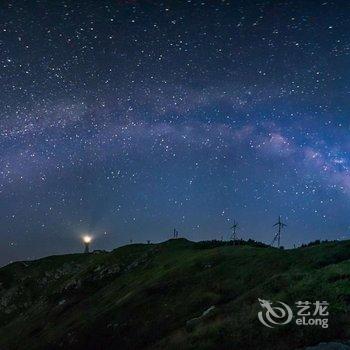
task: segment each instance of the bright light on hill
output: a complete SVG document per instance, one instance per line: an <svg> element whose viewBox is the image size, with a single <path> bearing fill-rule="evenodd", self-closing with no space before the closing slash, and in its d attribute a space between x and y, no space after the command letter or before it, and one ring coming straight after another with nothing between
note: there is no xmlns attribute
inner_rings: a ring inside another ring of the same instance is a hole
<svg viewBox="0 0 350 350"><path fill-rule="evenodd" d="M92 237L88 235L84 235L86 236L83 236L83 239L84 243L90 243L92 239Z"/></svg>

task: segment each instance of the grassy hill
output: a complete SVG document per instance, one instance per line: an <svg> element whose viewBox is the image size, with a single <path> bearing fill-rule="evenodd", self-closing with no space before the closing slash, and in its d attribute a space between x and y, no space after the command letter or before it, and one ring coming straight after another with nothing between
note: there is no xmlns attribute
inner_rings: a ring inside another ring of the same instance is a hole
<svg viewBox="0 0 350 350"><path fill-rule="evenodd" d="M54 349L168 349L218 349L222 350L243 349L298 349L324 342L350 340L350 241L327 243L291 250L286 250L250 245L231 246L226 244L205 242L194 243L183 239L178 239L152 245L135 244L119 248L109 253L52 256L35 261L14 263L0 269L0 350L23 349L27 350ZM290 305L299 300L306 301L327 300L330 304L329 328L298 326L294 323L269 329L259 322L257 315L261 309L258 298L276 301L280 300Z"/></svg>

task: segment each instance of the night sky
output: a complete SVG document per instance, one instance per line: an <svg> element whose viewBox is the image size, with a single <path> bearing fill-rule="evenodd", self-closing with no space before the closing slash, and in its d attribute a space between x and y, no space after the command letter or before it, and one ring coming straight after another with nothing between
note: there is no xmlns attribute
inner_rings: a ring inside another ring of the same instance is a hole
<svg viewBox="0 0 350 350"><path fill-rule="evenodd" d="M2 1L0 6L0 265L15 260L82 251L81 235L88 232L94 236L93 248L109 250L129 242L161 241L169 238L174 227L186 238L193 240L229 238L234 218L240 225L239 236L271 243L275 230L272 226L280 214L287 225L281 243L287 247L318 239L350 239L350 1L342 1L152 1Z"/></svg>

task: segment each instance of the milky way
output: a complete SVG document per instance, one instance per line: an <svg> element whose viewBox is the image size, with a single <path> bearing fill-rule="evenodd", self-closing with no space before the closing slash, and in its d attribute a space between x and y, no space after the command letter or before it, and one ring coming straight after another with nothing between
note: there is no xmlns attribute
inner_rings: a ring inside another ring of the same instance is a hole
<svg viewBox="0 0 350 350"><path fill-rule="evenodd" d="M111 249L129 242L159 241L169 238L174 227L184 236L192 240L229 238L233 219L240 223L239 236L271 243L274 232L273 226L279 214L288 225L281 242L288 247L312 240L349 238L350 186L349 88L350 46L350 3L346 1L122 1L20 1L2 1L0 8L0 210L0 263L55 254L82 251L80 236L87 232L94 236L94 248Z"/></svg>

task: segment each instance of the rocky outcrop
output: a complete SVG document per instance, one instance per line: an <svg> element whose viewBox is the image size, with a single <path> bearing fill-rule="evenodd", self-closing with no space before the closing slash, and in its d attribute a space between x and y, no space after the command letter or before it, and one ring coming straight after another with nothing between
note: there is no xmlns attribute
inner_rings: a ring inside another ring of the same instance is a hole
<svg viewBox="0 0 350 350"><path fill-rule="evenodd" d="M321 343L315 346L309 347L307 347L303 350L350 350L350 343L347 343L347 345L344 343L332 342L328 342L330 343Z"/></svg>
<svg viewBox="0 0 350 350"><path fill-rule="evenodd" d="M202 315L196 318L191 319L186 322L186 330L190 332L199 324L209 315L217 308L214 306L212 306L210 307L202 313Z"/></svg>

